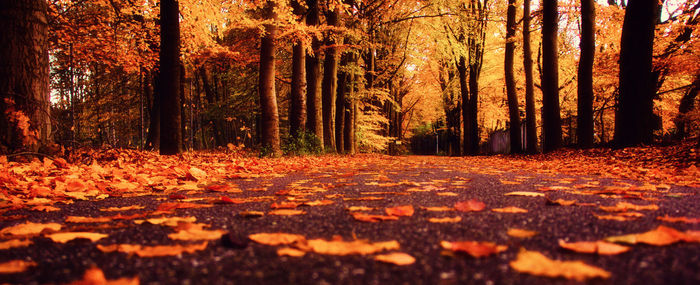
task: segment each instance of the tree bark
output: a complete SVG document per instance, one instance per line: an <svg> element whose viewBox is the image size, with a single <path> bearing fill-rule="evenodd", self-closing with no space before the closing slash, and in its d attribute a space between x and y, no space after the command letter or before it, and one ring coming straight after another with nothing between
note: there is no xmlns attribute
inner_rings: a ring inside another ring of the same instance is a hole
<svg viewBox="0 0 700 285"><path fill-rule="evenodd" d="M160 60L160 83L158 84L160 99L160 155L172 155L182 153L182 134L180 126L181 119L180 92L180 40L179 17L179 4L177 0L161 0L160 5L161 12L160 27L161 37Z"/></svg>
<svg viewBox="0 0 700 285"><path fill-rule="evenodd" d="M321 145L324 145L323 138L322 100L321 91L320 45L319 39L313 37L312 44L313 54L307 54L305 63L306 67L307 91L306 97L307 111L306 129L317 137L320 141ZM307 0L308 11L306 21L307 25L314 26L319 25L319 11L318 0Z"/></svg>
<svg viewBox="0 0 700 285"><path fill-rule="evenodd" d="M322 106L323 128L323 138L325 150L333 152L336 150L336 145L334 128L335 124L335 102L337 86L338 56L337 54L336 41L332 39L332 35L330 33L326 42L327 46L324 62L324 72L322 84ZM327 23L331 26L337 26L339 23L339 12L337 8L327 14Z"/></svg>
<svg viewBox="0 0 700 285"><path fill-rule="evenodd" d="M595 4L594 0L581 0L581 30L580 47L581 53L578 68L578 79L577 126L578 147L585 148L589 148L593 146L594 133L593 118L593 70L595 51Z"/></svg>
<svg viewBox="0 0 700 285"><path fill-rule="evenodd" d="M349 93L346 99L344 121L343 135L344 141L343 145L344 147L344 153L350 154L354 154L355 132L354 124L355 118L356 102L354 98L355 94L355 84L356 76L352 71L348 75L348 85ZM356 55L352 54L350 59L351 63L349 64L355 65L357 60Z"/></svg>
<svg viewBox="0 0 700 285"><path fill-rule="evenodd" d="M290 112L289 116L290 128L290 135L293 137L297 137L305 132L306 117L307 108L305 99L307 86L306 76L305 57L306 54L305 49L300 40L294 43L292 50L292 70L290 102ZM292 4L295 14L302 16L301 21L304 21L305 9L296 1L292 1Z"/></svg>
<svg viewBox="0 0 700 285"><path fill-rule="evenodd" d="M533 67L530 36L530 22L531 18L530 13L530 0L524 0L523 7L523 63L525 75L525 88L526 110L526 149L528 153L533 154L538 152L538 142L536 126L537 115L536 114L534 92Z"/></svg>
<svg viewBox="0 0 700 285"><path fill-rule="evenodd" d="M0 44L0 92L2 96L0 100L0 153L6 153L24 150L36 151L45 146L52 144L52 128L50 118L49 62L48 53L48 39L47 2L43 0L2 0L0 4L0 33L2 37Z"/></svg>
<svg viewBox="0 0 700 285"><path fill-rule="evenodd" d="M508 0L506 31L505 58L504 62L506 89L509 114L510 126L509 135L510 133L510 149L511 153L522 153L519 107L513 69L514 60L515 40L516 25L515 21L516 11L515 0Z"/></svg>
<svg viewBox="0 0 700 285"><path fill-rule="evenodd" d="M346 103L347 99L348 87L349 76L347 72L338 72L338 83L335 104L336 113L335 114L335 133L336 151L339 153L344 153L345 147L344 148L345 139L344 141L345 115ZM349 53L342 56L340 66L347 66L349 61Z"/></svg>
<svg viewBox="0 0 700 285"><path fill-rule="evenodd" d="M657 1L653 0L637 0L629 2L625 14L623 25L621 40L619 81L620 85L620 94L615 121L615 133L614 138L616 146L623 147L638 145L644 143L651 143L653 139L653 131L656 119L653 111L654 85L655 81L652 72L652 63L654 31L656 19Z"/></svg>
<svg viewBox="0 0 700 285"><path fill-rule="evenodd" d="M280 144L279 123L279 119L275 85L275 49L276 51L275 40L277 30L275 24L265 24L265 33L261 38L259 78L259 87L261 111L261 126L262 144L264 148L268 148L272 156L278 157L282 155ZM274 2L268 1L266 5L265 12L267 20L276 18L274 11Z"/></svg>
<svg viewBox="0 0 700 285"><path fill-rule="evenodd" d="M463 135L464 145L462 154L467 155L472 147L472 141L470 135L472 133L471 128L472 127L471 120L472 117L469 108L469 98L468 73L466 58L462 55L459 60L457 68L460 86L461 104L462 113L463 121L463 129L464 127Z"/></svg>
<svg viewBox="0 0 700 285"><path fill-rule="evenodd" d="M543 7L542 36L542 81L543 103L542 113L543 129L543 151L547 152L555 150L561 147L562 143L562 133L559 100L558 71L558 6L556 0L543 0Z"/></svg>
<svg viewBox="0 0 700 285"><path fill-rule="evenodd" d="M697 96L700 92L700 74L697 74L689 89L686 92L680 101L679 107L678 114L674 121L676 125L678 139L684 139L688 134L687 123L690 119L685 116L694 109L695 101Z"/></svg>
<svg viewBox="0 0 700 285"><path fill-rule="evenodd" d="M161 107L160 96L160 89L158 85L160 81L159 76L159 72L155 71L154 70L152 79L153 91L150 100L149 116L150 118L145 148L148 150L160 150L160 119L161 121L160 112Z"/></svg>

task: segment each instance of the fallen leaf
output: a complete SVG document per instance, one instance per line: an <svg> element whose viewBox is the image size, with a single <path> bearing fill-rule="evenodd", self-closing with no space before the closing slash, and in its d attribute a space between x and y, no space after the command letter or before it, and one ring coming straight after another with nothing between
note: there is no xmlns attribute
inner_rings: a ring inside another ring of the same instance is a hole
<svg viewBox="0 0 700 285"><path fill-rule="evenodd" d="M607 220L624 221L628 221L637 219L644 216L643 214L635 212L621 212L623 213L619 213L612 215L600 215L594 214L598 219Z"/></svg>
<svg viewBox="0 0 700 285"><path fill-rule="evenodd" d="M538 276L555 277L562 277L579 281L583 281L590 278L602 278L606 279L610 277L610 273L600 268L588 265L580 261L563 261L550 259L538 252L521 249L516 259L510 262L510 267L521 273L526 273Z"/></svg>
<svg viewBox="0 0 700 285"><path fill-rule="evenodd" d="M297 242L303 242L307 239L304 236L296 234L280 233L260 233L254 234L249 235L249 239L261 244L269 245L273 246L282 245L288 245L293 244Z"/></svg>
<svg viewBox="0 0 700 285"><path fill-rule="evenodd" d="M143 209L146 207L139 205L131 205L133 206L116 207L112 207L101 209L99 210L101 211L105 211L109 212L116 211L123 211L134 210Z"/></svg>
<svg viewBox="0 0 700 285"><path fill-rule="evenodd" d="M504 213L527 213L528 211L528 210L517 207L516 207L510 206L512 207L498 208L491 209L491 211L495 212Z"/></svg>
<svg viewBox="0 0 700 285"><path fill-rule="evenodd" d="M215 185L210 185L206 187L206 190L213 192L218 192L237 193L242 193L242 190L239 189L237 185L227 184L213 184Z"/></svg>
<svg viewBox="0 0 700 285"><path fill-rule="evenodd" d="M370 242L362 240L347 241L337 240L331 240L331 241L320 239L315 239L311 240L308 240L306 245L314 252L321 254L336 255L349 255L356 254L365 255L387 250L395 250L399 249L399 244L396 240L381 242Z"/></svg>
<svg viewBox="0 0 700 285"><path fill-rule="evenodd" d="M387 263L391 263L397 265L403 266L404 265L409 265L415 263L415 258L412 256L408 254L401 252L394 252L392 253L376 255L375 260Z"/></svg>
<svg viewBox="0 0 700 285"><path fill-rule="evenodd" d="M454 208L443 206L439 206L441 207L421 207L423 210L435 212L452 211L454 210Z"/></svg>
<svg viewBox="0 0 700 285"><path fill-rule="evenodd" d="M26 271L29 267L35 266L37 265L36 263L32 261L16 260L13 260L1 263L0 264L0 274L5 274L18 273Z"/></svg>
<svg viewBox="0 0 700 285"><path fill-rule="evenodd" d="M74 282L68 283L68 285L139 285L139 280L138 276L132 278L126 277L113 280L107 280L102 270L96 267L94 267L85 271L82 279Z"/></svg>
<svg viewBox="0 0 700 285"><path fill-rule="evenodd" d="M276 203L272 203L270 207L273 209L294 209L303 203L295 202L282 202L278 203L274 202Z"/></svg>
<svg viewBox="0 0 700 285"><path fill-rule="evenodd" d="M529 238L534 236L538 234L537 233L536 231L524 230L526 229L509 228L506 234L513 237L520 238Z"/></svg>
<svg viewBox="0 0 700 285"><path fill-rule="evenodd" d="M72 216L68 216L65 221L69 223L102 223L111 222L113 218L109 217L88 217Z"/></svg>
<svg viewBox="0 0 700 285"><path fill-rule="evenodd" d="M172 256L184 253L193 253L197 251L204 250L207 246L209 242L205 241L199 244L177 245L169 245L147 246L127 244L102 245L98 243L97 248L104 252L112 252L116 251L129 254L135 254L141 257L151 257Z"/></svg>
<svg viewBox="0 0 700 285"><path fill-rule="evenodd" d="M614 206L600 206L599 208L604 211L611 212L618 212L630 210L640 211L641 210L658 210L659 208L658 206L653 204L647 205L638 205L626 202L619 202Z"/></svg>
<svg viewBox="0 0 700 285"><path fill-rule="evenodd" d="M575 200L567 200L561 199L553 200L547 199L546 204L547 205L553 205L568 206L576 204L577 201Z"/></svg>
<svg viewBox="0 0 700 285"><path fill-rule="evenodd" d="M184 223L180 223L177 227L178 232L169 234L168 237L174 240L213 240L220 239L222 235L227 232L223 230L207 230L203 229L204 225L202 224Z"/></svg>
<svg viewBox="0 0 700 285"><path fill-rule="evenodd" d="M439 192L437 193L436 194L436 195L441 196L458 196L458 194L453 192Z"/></svg>
<svg viewBox="0 0 700 285"><path fill-rule="evenodd" d="M284 216L301 215L306 214L306 212L302 210L284 209L278 209L276 210L275 210L268 212L268 215L277 215Z"/></svg>
<svg viewBox="0 0 700 285"><path fill-rule="evenodd" d="M303 205L310 206L321 206L334 204L335 202L331 200L316 200L314 201L304 202Z"/></svg>
<svg viewBox="0 0 700 285"><path fill-rule="evenodd" d="M206 179L208 175L207 174L206 172L200 169L195 167L190 167L192 168L189 168L188 174L186 178L195 180L196 181L200 181Z"/></svg>
<svg viewBox="0 0 700 285"><path fill-rule="evenodd" d="M510 196L518 196L537 197L542 197L546 196L542 193L535 192L521 191L513 191L515 192L510 192L503 195Z"/></svg>
<svg viewBox="0 0 700 285"><path fill-rule="evenodd" d="M480 211L484 210L486 206L485 203L479 201L475 199L471 199L473 200L463 201L455 203L454 208L459 211L463 212Z"/></svg>
<svg viewBox="0 0 700 285"><path fill-rule="evenodd" d="M574 242L568 243L560 239L558 244L563 248L582 253L596 253L600 255L614 255L629 251L630 247L623 246L608 242L602 241L594 241Z"/></svg>
<svg viewBox="0 0 700 285"><path fill-rule="evenodd" d="M12 239L14 240L3 241L5 242L0 242L0 250L11 249L9 248L25 247L32 244L32 240L28 240Z"/></svg>
<svg viewBox="0 0 700 285"><path fill-rule="evenodd" d="M39 205L30 209L30 210L46 212L60 211L61 210L60 208L46 205Z"/></svg>
<svg viewBox="0 0 700 285"><path fill-rule="evenodd" d="M462 219L461 217L457 216L455 217L450 217L432 218L428 218L428 221L432 223L456 223L461 221Z"/></svg>
<svg viewBox="0 0 700 285"><path fill-rule="evenodd" d="M700 231L691 231L681 232L675 229L661 225L655 229L647 232L641 233L616 236L605 238L605 241L614 242L618 242L632 244L642 243L657 246L663 246L682 241L689 242L700 242Z"/></svg>
<svg viewBox="0 0 700 285"><path fill-rule="evenodd" d="M284 256L301 257L305 255L306 253L305 251L293 248L285 247L286 248L281 248L277 250L278 257L279 256Z"/></svg>
<svg viewBox="0 0 700 285"><path fill-rule="evenodd" d="M240 216L248 218L261 217L265 215L265 213L261 211L255 211L250 210L246 211L241 211L239 214Z"/></svg>
<svg viewBox="0 0 700 285"><path fill-rule="evenodd" d="M163 225L171 227L175 227L176 226L180 223L192 223L196 221L196 217L192 216L188 216L186 217L167 217L155 218L151 218L144 220L136 220L133 222L137 224L141 224L144 222L148 222L155 225Z"/></svg>
<svg viewBox="0 0 700 285"><path fill-rule="evenodd" d="M506 185L518 185L522 183L517 181L513 181L503 180L501 178L500 182L501 184Z"/></svg>
<svg viewBox="0 0 700 285"><path fill-rule="evenodd" d="M662 221L669 222L678 222L694 224L700 223L700 218L679 217L673 217L666 215L662 217L657 217L657 219Z"/></svg>
<svg viewBox="0 0 700 285"><path fill-rule="evenodd" d="M412 205L406 205L404 206L399 206L388 208L385 209L385 211L388 215L395 216L412 216L414 213L414 209Z"/></svg>
<svg viewBox="0 0 700 285"><path fill-rule="evenodd" d="M504 245L498 245L494 243L490 242L464 241L448 242L450 241L441 241L441 246L446 249L458 252L464 252L474 257L482 257L487 256L501 252L507 250L508 247Z"/></svg>
<svg viewBox="0 0 700 285"><path fill-rule="evenodd" d="M97 241L108 236L107 234L96 233L88 232L64 232L60 233L56 233L45 236L47 237L55 242L60 243L65 243L72 240L80 238L87 239L91 240L93 243Z"/></svg>
<svg viewBox="0 0 700 285"><path fill-rule="evenodd" d="M352 206L347 208L345 208L349 211L370 211L375 209L375 208L363 206Z"/></svg>
<svg viewBox="0 0 700 285"><path fill-rule="evenodd" d="M159 211L171 211L177 209L188 209L203 208L212 207L212 205L206 204L201 204L185 202L166 202L160 204L157 209Z"/></svg>
<svg viewBox="0 0 700 285"><path fill-rule="evenodd" d="M352 212L351 215L357 220L365 222L376 222L388 220L398 220L398 216L392 216L376 215L368 214L361 212Z"/></svg>
<svg viewBox="0 0 700 285"><path fill-rule="evenodd" d="M40 233L45 230L59 231L62 227L61 224L55 223L50 223L44 224L38 223L26 222L26 223L8 227L0 230L0 235L35 235Z"/></svg>

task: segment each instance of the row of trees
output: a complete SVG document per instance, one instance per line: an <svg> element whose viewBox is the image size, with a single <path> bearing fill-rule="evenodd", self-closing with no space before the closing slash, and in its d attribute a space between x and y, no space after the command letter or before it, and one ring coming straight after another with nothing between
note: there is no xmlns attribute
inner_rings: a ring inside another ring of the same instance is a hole
<svg viewBox="0 0 700 285"><path fill-rule="evenodd" d="M700 79L696 56L699 2L690 0L662 12L656 1L609 2L602 17L596 18L596 1L588 0L574 2L546 1L540 3L490 0L370 1L225 1L163 0L159 1L95 0L76 1L8 0L1 4L3 35L8 35L0 48L0 71L2 152L37 149L56 140L71 147L88 144L155 148L166 154L180 153L185 148L200 149L233 144L259 145L270 154L280 155L285 145L306 144L317 139L326 151L343 153L382 149L393 141L401 141L413 127L443 118L452 137L452 153L477 154L494 121L509 123L511 152L538 152L538 126L541 126L542 151L558 149L564 142L562 125L570 125L566 136L582 147L590 147L606 138L606 130L614 125L616 145L627 146L653 142L655 130L667 123L658 116L673 116L677 134L684 137L692 127ZM678 111L665 113L670 108L654 100L670 94L681 94L681 99L672 99ZM577 82L573 109L568 91ZM507 115L500 119L501 101L506 105ZM620 25L622 35L606 34ZM615 110L615 123L605 123L613 114L605 110ZM614 20L624 13L624 24ZM619 81L607 79L619 72ZM519 126L525 118L524 135ZM536 113L541 104L541 121ZM579 32L571 32L571 23Z"/></svg>

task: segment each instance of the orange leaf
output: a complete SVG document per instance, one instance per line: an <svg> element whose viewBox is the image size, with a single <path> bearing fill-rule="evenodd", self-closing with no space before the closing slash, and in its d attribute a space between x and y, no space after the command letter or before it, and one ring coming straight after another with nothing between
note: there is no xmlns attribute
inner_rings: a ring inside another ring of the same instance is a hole
<svg viewBox="0 0 700 285"><path fill-rule="evenodd" d="M657 217L657 219L662 221L669 222L678 222L695 224L700 223L700 218L679 217L673 217L666 215L662 217Z"/></svg>
<svg viewBox="0 0 700 285"><path fill-rule="evenodd" d="M55 242L60 243L65 243L72 240L80 238L87 239L91 240L93 243L97 241L108 236L107 234L96 233L86 232L65 232L61 233L56 233L45 236L47 237Z"/></svg>
<svg viewBox="0 0 700 285"><path fill-rule="evenodd" d="M633 244L641 243L658 246L663 246L682 241L689 242L700 242L700 236L697 231L693 231L681 232L672 228L661 225L655 229L647 232L635 234L631 234L619 236L608 237L604 240L611 242L619 242Z"/></svg>
<svg viewBox="0 0 700 285"><path fill-rule="evenodd" d="M538 233L535 231L526 230L522 229L512 228L507 231L507 235L514 237L521 238L527 238L535 236Z"/></svg>
<svg viewBox="0 0 700 285"><path fill-rule="evenodd" d="M527 213L528 211L528 210L517 207L516 207L511 206L511 207L500 208L490 209L494 212L507 213Z"/></svg>
<svg viewBox="0 0 700 285"><path fill-rule="evenodd" d="M313 240L308 240L307 246L313 251L320 254L337 255L349 255L356 254L365 255L387 250L395 250L399 249L399 243L395 240L383 242L371 242L360 240L349 241L335 240L330 241L321 239L315 239Z"/></svg>
<svg viewBox="0 0 700 285"><path fill-rule="evenodd" d="M459 211L466 212L476 211L480 211L484 210L486 206L485 203L479 201L475 199L471 199L473 200L463 201L455 203L454 208Z"/></svg>
<svg viewBox="0 0 700 285"><path fill-rule="evenodd" d="M268 215L277 215L284 216L301 215L306 214L306 212L302 210L284 209L277 209L279 210L275 210L268 212Z"/></svg>
<svg viewBox="0 0 700 285"><path fill-rule="evenodd" d="M467 253L474 257L482 257L487 256L501 252L506 250L507 246L502 245L498 245L494 243L488 242L466 241L457 241L455 242L441 241L441 246L446 249L454 251L459 251Z"/></svg>
<svg viewBox="0 0 700 285"><path fill-rule="evenodd" d="M306 253L305 251L293 248L285 247L286 248L281 248L277 250L278 257L279 256L285 256L300 257L305 255Z"/></svg>
<svg viewBox="0 0 700 285"><path fill-rule="evenodd" d="M433 218L429 218L428 221L432 223L456 223L461 221L462 219L461 217L457 216L455 217L451 217Z"/></svg>
<svg viewBox="0 0 700 285"><path fill-rule="evenodd" d="M57 223L50 223L44 224L38 223L26 222L26 223L13 226L5 228L0 231L0 236L5 235L33 235L38 234L45 230L58 231L63 227Z"/></svg>
<svg viewBox="0 0 700 285"><path fill-rule="evenodd" d="M82 280L75 281L68 284L69 285L138 285L139 281L138 277L130 278L126 277L113 280L107 280L102 270L96 267L94 267L85 271Z"/></svg>
<svg viewBox="0 0 700 285"><path fill-rule="evenodd" d="M226 233L226 231L220 230L207 230L203 229L203 224L183 223L178 225L178 232L169 234L168 237L175 240L213 240L220 239L222 235Z"/></svg>
<svg viewBox="0 0 700 285"><path fill-rule="evenodd" d="M7 241L3 242L0 242L0 250L11 249L9 248L25 247L32 244L32 240L24 240L14 239L12 240Z"/></svg>
<svg viewBox="0 0 700 285"><path fill-rule="evenodd" d="M184 253L193 253L197 251L204 250L209 243L206 241L200 244L176 245L169 245L147 246L127 244L102 245L98 243L97 248L104 252L110 252L117 251L129 254L133 253L141 257L154 257L178 255Z"/></svg>
<svg viewBox="0 0 700 285"><path fill-rule="evenodd" d="M288 245L293 244L297 242L303 242L307 240L304 236L296 234L280 233L259 233L257 234L253 234L249 235L249 239L261 244L269 245L273 246L282 245Z"/></svg>
<svg viewBox="0 0 700 285"><path fill-rule="evenodd" d="M412 216L414 213L414 209L412 205L406 205L404 206L399 206L388 208L385 209L385 211L388 215L395 216Z"/></svg>
<svg viewBox="0 0 700 285"><path fill-rule="evenodd" d="M517 271L539 276L554 277L562 277L579 281L583 281L590 278L610 278L610 273L600 268L588 265L580 261L562 261L550 259L538 252L522 249L515 260L510 262L510 266Z"/></svg>
<svg viewBox="0 0 700 285"><path fill-rule="evenodd" d="M408 254L401 252L392 252L394 253L376 255L375 260L387 263L391 263L397 265L403 266L404 265L409 265L415 263L415 258L412 256Z"/></svg>
<svg viewBox="0 0 700 285"><path fill-rule="evenodd" d="M109 217L87 217L73 216L69 216L66 218L66 222L71 223L104 223L111 222L113 218Z"/></svg>
<svg viewBox="0 0 700 285"><path fill-rule="evenodd" d="M568 243L562 240L559 240L559 245L563 248L582 253L596 253L600 255L614 255L629 251L630 247L623 246L608 242L603 241L581 242L576 242Z"/></svg>
<svg viewBox="0 0 700 285"><path fill-rule="evenodd" d="M26 271L29 267L35 266L37 265L35 262L22 260L12 260L6 262L0 263L0 274L5 274L18 273Z"/></svg>
<svg viewBox="0 0 700 285"><path fill-rule="evenodd" d="M602 210L610 212L618 212L630 210L640 211L641 210L658 210L659 208L658 206L653 204L647 205L637 205L626 202L620 202L613 206L600 206L599 208Z"/></svg>
<svg viewBox="0 0 700 285"><path fill-rule="evenodd" d="M374 215L368 214L361 212L352 212L351 215L357 220L367 222L377 222L387 220L398 220L398 216L392 216Z"/></svg>

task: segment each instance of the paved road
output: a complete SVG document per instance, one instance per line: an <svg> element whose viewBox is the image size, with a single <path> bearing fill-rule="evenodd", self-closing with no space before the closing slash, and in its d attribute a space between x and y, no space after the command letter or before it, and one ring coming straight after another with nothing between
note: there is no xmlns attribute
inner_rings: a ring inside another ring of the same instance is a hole
<svg viewBox="0 0 700 285"><path fill-rule="evenodd" d="M96 242L78 238L63 245L44 237L33 237L31 246L0 250L0 262L17 259L32 260L38 264L23 273L0 275L0 282L29 284L64 283L80 279L86 269L95 266L103 270L108 279L137 276L143 284L502 284L571 283L567 279L542 277L520 273L508 266L522 248L540 252L552 259L579 260L611 272L610 279L588 279L589 283L620 284L700 284L700 243L681 243L665 246L634 245L631 251L613 256L602 256L568 251L559 247L558 240L591 241L611 236L649 231L662 224L681 230L700 230L700 224L661 222L656 217L668 215L673 216L700 217L700 198L696 195L700 189L676 186L621 192L643 182L584 175L577 176L523 171L508 165L492 165L486 158L474 159L435 157L368 157L365 161L336 167L293 172L289 174L238 179L228 182L241 188L241 193L223 193L237 203L221 203L205 208L177 209L165 216L194 216L198 221L228 232L221 239L211 240L203 250L167 257L144 257L118 252L104 253L97 245L127 244L156 245L193 244L199 242L175 241L167 236L175 231L170 227L148 223L136 224L130 218L101 223L67 223L66 216L94 217L116 215L99 209L139 205L145 208L116 212L124 216L143 213L151 215L162 203L183 202L211 205L210 199L220 199L221 193L189 190L132 197L109 198L98 201L78 201L69 205L56 205L62 210L45 213L25 210L14 210L3 213L3 217L22 215L25 219L2 218L0 227L5 228L28 220L37 223L58 222L66 229L98 232L110 235ZM275 232L300 234L309 239L341 237L345 240L398 241L401 251L416 258L415 264L402 266L375 261L372 255L333 256L310 252L302 257L278 256L278 246L260 244L247 239L250 234ZM440 245L441 241L462 241L488 241L508 246L507 250L490 256L478 258L445 250ZM373 207L369 214L385 215L383 208L411 204L416 211L413 215L375 223L358 221L350 215L349 206ZM641 205L658 205L658 210L640 210L643 216L630 221L601 220L595 215L611 215L598 207L614 205L621 201ZM288 216L270 215L272 204L287 201L291 198L300 201L331 200L334 204L296 207L306 214ZM485 202L485 210L476 212L430 211L423 207L453 207L456 202L472 199ZM532 238L516 238L506 234L511 227L539 232ZM427 220L432 217L461 217L461 221L454 223L432 223ZM527 209L528 213L499 213L491 210L511 206ZM569 206L549 205L547 199L577 200L577 204ZM539 192L547 196L504 196L513 191ZM245 215L244 211L260 211L268 213L261 217ZM552 186L557 190L542 192L537 189Z"/></svg>

